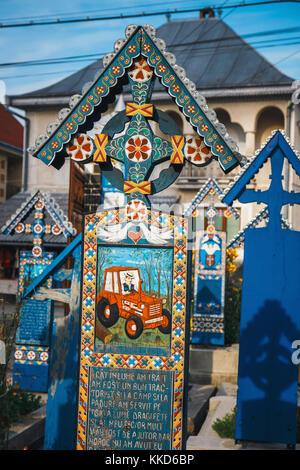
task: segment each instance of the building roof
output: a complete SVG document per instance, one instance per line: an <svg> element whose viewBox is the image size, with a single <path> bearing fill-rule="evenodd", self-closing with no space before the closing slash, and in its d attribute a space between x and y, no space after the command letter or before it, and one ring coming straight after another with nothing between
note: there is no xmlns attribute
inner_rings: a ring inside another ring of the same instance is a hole
<svg viewBox="0 0 300 470"><path fill-rule="evenodd" d="M230 88L254 86L267 86L290 85L293 79L285 75L269 62L220 19L215 18L203 18L187 21L174 21L165 23L157 31L157 36L166 40L167 50L176 55L177 63L185 69L187 75L196 85L197 89L207 89Z"/></svg>
<svg viewBox="0 0 300 470"><path fill-rule="evenodd" d="M170 21L157 28L156 36L166 42L167 51L175 55L177 64L185 69L186 75L196 86L200 90L213 90L260 87L291 87L293 80L281 72L253 48L218 17L188 20ZM101 58L95 62L73 74L49 86L26 94L7 97L9 103L22 104L22 100L28 101L40 98L68 97L81 92L86 82L93 81L96 73L100 73L103 67ZM157 79L154 91L160 92L164 89Z"/></svg>
<svg viewBox="0 0 300 470"><path fill-rule="evenodd" d="M23 150L23 138L24 128L18 120L6 109L4 105L0 103L0 145L8 149Z"/></svg>

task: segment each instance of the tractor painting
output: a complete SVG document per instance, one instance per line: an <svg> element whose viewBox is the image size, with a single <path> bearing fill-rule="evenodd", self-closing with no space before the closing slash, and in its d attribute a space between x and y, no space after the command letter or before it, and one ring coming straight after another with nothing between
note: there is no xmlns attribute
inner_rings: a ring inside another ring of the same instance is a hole
<svg viewBox="0 0 300 470"><path fill-rule="evenodd" d="M163 333L168 335L171 331L171 314L164 306L167 299L160 299L144 293L142 286L143 281L141 278L139 268L131 267L122 267L118 266L105 269L103 286L96 307L96 314L99 321L107 328L111 327L117 322L120 317L125 319L125 332L128 338L133 339L137 339L145 329L152 329L157 328Z"/></svg>

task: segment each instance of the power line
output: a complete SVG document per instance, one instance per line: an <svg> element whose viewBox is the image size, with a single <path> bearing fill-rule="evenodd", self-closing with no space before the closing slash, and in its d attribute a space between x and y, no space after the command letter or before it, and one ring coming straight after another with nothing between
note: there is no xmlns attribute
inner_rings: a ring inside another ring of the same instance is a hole
<svg viewBox="0 0 300 470"><path fill-rule="evenodd" d="M62 57L58 58L39 59L35 59L24 61L0 63L0 67L19 67L48 65L52 65L62 63L83 61L90 60L96 60L101 58L108 52L99 52L96 53ZM184 48L188 46L201 45L201 44L205 45L205 50L209 51L211 49L215 46L208 46L211 43L225 42L224 48L231 48L240 46L240 43L227 45L226 41L237 40L239 36L229 36L226 37L188 42L171 44L167 45L169 49L180 47ZM293 28L288 28L273 30L262 31L254 33L250 33L243 35L243 39L259 37L280 35L288 32L291 33L295 33L300 31L300 27L295 27ZM271 42L270 47L279 45L289 45L284 43L280 44L274 44L276 41L289 41L298 40L298 37L289 37L285 38L281 38L277 39L271 38L264 41L256 41L248 44L258 47L263 47L259 44ZM197 48L192 49L196 50Z"/></svg>
<svg viewBox="0 0 300 470"><path fill-rule="evenodd" d="M36 74L30 74L7 76L1 77L1 80L5 80L22 78L36 76L51 75L55 75L55 74L59 75L69 73L73 73L78 72L78 69L71 70L51 72L43 72ZM282 46L296 45L300 44L300 37L298 37L296 41L290 43L274 44L273 43L267 44L263 41L263 45L257 45L256 48L268 48ZM208 49L203 49L199 48L197 49L193 49L193 55L199 57L209 54L210 50ZM288 59L290 57L297 54L300 51L298 50L281 59L277 62L272 65L276 65L281 62ZM73 63L74 62L90 61L90 59L77 59L79 60L57 62L57 64ZM222 46L217 53L222 54L229 49L228 46ZM37 65L52 65L56 62L49 64L34 64ZM232 47L240 47L240 43L239 45Z"/></svg>
<svg viewBox="0 0 300 470"><path fill-rule="evenodd" d="M198 12L202 9L198 7L198 8L183 9L179 10L178 9L161 11L150 12L146 12L131 14L124 14L107 16L91 17L79 18L61 19L41 21L34 21L19 23L14 23L0 24L0 28L15 28L20 27L43 26L84 22L101 21L106 21L122 19L136 18L154 16L171 15L182 13L189 13ZM290 3L300 3L300 0L262 0L264 1L253 2L248 4L244 3L228 5L224 5L221 7L214 8L216 9L220 8L225 9L232 8L256 6L261 5L277 4Z"/></svg>
<svg viewBox="0 0 300 470"><path fill-rule="evenodd" d="M10 21L25 20L42 19L62 17L70 17L70 11L65 13L53 13L45 15L24 16L20 17L2 18L2 21ZM76 12L72 11L72 18L76 16L82 16L83 14L98 13L102 13L106 11L116 11L120 10L120 7L115 7L113 8L105 8L81 11ZM173 5L178 3L182 4L182 0L169 0L162 2L161 1L154 3L147 3L147 7L158 6L165 5L170 3ZM130 9L136 9L136 5L124 5L123 8L126 11ZM188 0L188 3L199 3L199 0Z"/></svg>

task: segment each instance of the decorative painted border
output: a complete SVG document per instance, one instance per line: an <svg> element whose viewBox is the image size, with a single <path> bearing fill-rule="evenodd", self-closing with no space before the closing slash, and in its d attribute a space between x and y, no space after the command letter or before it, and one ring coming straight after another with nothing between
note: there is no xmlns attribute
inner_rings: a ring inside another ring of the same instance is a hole
<svg viewBox="0 0 300 470"><path fill-rule="evenodd" d="M176 216L163 215L164 221L167 221L169 228L174 229L173 296L171 353L169 357L129 354L98 353L94 351L95 304L96 286L97 241L96 230L97 224L103 222L105 218L109 224L119 222L119 210L109 210L85 216L83 272L82 305L79 393L78 411L77 450L84 450L86 445L87 408L88 390L88 376L89 366L102 366L116 368L130 368L174 371L173 427L173 449L178 450L182 449L184 426L183 418L184 380L185 333L187 328L186 305L187 255L187 223L183 218ZM159 223L162 213L148 210L148 215L151 220L155 220Z"/></svg>
<svg viewBox="0 0 300 470"><path fill-rule="evenodd" d="M201 315L195 314L193 315L192 324L192 331L204 333L213 333L224 334L224 317L209 315Z"/></svg>
<svg viewBox="0 0 300 470"><path fill-rule="evenodd" d="M20 345L16 345L16 349L14 353L14 363L19 364L34 365L38 365L49 366L49 355L50 351L49 347L38 346Z"/></svg>
<svg viewBox="0 0 300 470"><path fill-rule="evenodd" d="M120 40L115 43L115 53L107 55L103 60L104 70L93 83L87 83L83 90L83 95L76 95L70 99L70 108L63 108L58 115L58 120L50 124L47 129L47 135L41 135L37 140L35 146L28 149L30 153L48 165L53 163L57 152L61 151L64 145L69 142L79 128L100 104L132 64L134 59L141 54L146 57L149 65L154 68L154 71L182 111L196 129L199 135L203 137L205 143L211 150L214 156L218 158L223 170L227 171L238 163L245 164L245 158L240 155L236 143L229 136L224 125L218 122L215 112L207 107L205 98L198 93L194 84L186 78L184 69L176 65L176 59L174 55L166 52L165 42L156 38L154 28L148 24L143 27L132 25L126 29L126 40Z"/></svg>

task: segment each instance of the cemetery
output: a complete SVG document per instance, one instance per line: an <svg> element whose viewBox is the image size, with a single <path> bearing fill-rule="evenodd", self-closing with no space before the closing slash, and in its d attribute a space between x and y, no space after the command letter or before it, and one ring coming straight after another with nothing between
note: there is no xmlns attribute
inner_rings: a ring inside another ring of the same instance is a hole
<svg viewBox="0 0 300 470"><path fill-rule="evenodd" d="M93 79L85 84L81 94L74 94L69 103L29 148L29 160L38 162L47 178L55 171L62 180L72 174L68 197L72 203L67 211L59 194L44 189L42 182L38 190L25 192L12 213L3 212L0 241L5 238L7 246L18 246L19 253L15 314L3 305L0 327L0 340L6 341L9 360L0 362L0 449L131 451L171 451L282 449L300 449L300 323L298 279L300 275L300 234L292 225L290 214L300 203L300 194L287 178L286 168L300 178L300 153L283 128L274 128L261 146L248 158L191 80L151 24L127 26L124 38L117 40ZM214 166L226 177L233 175L229 184L221 184L211 175L194 187L194 196L189 198L181 211L159 203L185 174ZM187 136L177 119L156 101L156 87L164 91L194 133ZM80 182L88 165L95 165L102 181L87 198ZM25 418L20 411L10 412L20 402L27 411ZM252 218L244 218L251 206ZM257 177L262 170L263 180Z"/></svg>

